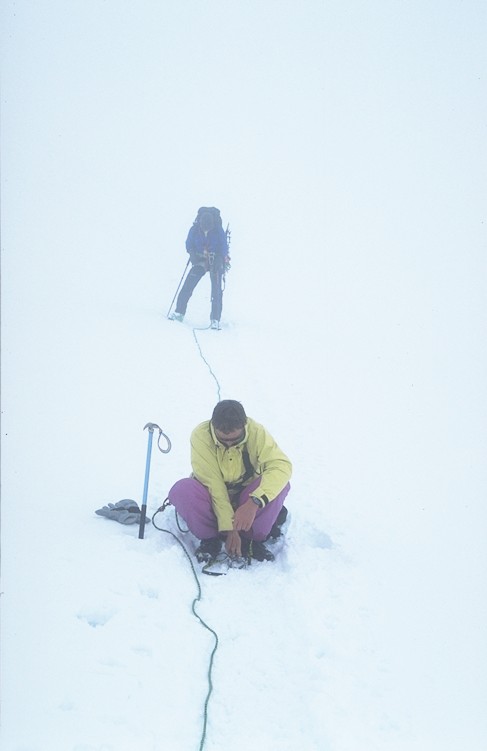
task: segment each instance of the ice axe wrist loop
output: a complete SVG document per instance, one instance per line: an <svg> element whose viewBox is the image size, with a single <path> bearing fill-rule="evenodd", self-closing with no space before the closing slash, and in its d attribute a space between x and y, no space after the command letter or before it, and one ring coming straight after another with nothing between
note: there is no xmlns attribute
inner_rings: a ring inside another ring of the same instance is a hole
<svg viewBox="0 0 487 751"><path fill-rule="evenodd" d="M144 427L144 430L148 429L150 433L153 433L155 429L159 429L159 435L157 445L160 451L165 454L169 453L172 447L171 442L169 438L162 430L158 424L148 422ZM160 444L161 438L162 436L166 440L167 446L166 448L162 448Z"/></svg>

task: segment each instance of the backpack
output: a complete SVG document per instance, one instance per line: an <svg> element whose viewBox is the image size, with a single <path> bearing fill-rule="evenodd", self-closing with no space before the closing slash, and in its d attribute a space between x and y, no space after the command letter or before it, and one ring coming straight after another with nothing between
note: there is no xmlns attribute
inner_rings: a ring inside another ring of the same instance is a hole
<svg viewBox="0 0 487 751"><path fill-rule="evenodd" d="M208 231L214 228L222 227L222 221L219 209L214 207L201 207L198 211L194 224L198 224L203 231Z"/></svg>

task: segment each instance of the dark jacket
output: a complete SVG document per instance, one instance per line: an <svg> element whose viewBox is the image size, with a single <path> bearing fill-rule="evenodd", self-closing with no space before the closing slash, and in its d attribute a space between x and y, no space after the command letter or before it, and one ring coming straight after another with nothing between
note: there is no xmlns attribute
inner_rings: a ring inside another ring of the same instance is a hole
<svg viewBox="0 0 487 751"><path fill-rule="evenodd" d="M222 265L224 260L228 253L228 246L225 232L222 227L217 227L208 231L206 235L197 223L194 223L189 231L186 243L186 249L193 263L198 262L198 260L207 257L210 253L215 253L215 260Z"/></svg>

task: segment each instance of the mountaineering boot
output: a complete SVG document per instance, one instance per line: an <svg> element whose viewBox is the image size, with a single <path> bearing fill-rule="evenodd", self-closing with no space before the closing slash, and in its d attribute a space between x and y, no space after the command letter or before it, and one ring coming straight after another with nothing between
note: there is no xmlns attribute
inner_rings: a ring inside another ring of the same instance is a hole
<svg viewBox="0 0 487 751"><path fill-rule="evenodd" d="M179 322L183 322L184 316L182 313L174 312L169 316L170 321L171 320L174 320Z"/></svg>
<svg viewBox="0 0 487 751"><path fill-rule="evenodd" d="M279 538L283 534L281 528L285 522L287 518L288 514L288 510L284 505L281 509L275 522L271 529L271 530L266 539L266 540Z"/></svg>
<svg viewBox="0 0 487 751"><path fill-rule="evenodd" d="M208 562L214 560L218 555L221 549L222 541L219 537L205 539L201 541L195 552L196 559L201 563L204 562Z"/></svg>
<svg viewBox="0 0 487 751"><path fill-rule="evenodd" d="M275 557L265 546L263 543L255 540L250 540L243 538L241 542L242 556L246 558L250 558L259 561L273 561Z"/></svg>
<svg viewBox="0 0 487 751"><path fill-rule="evenodd" d="M210 324L210 328L214 330L220 330L221 328L220 321L213 319L212 319Z"/></svg>

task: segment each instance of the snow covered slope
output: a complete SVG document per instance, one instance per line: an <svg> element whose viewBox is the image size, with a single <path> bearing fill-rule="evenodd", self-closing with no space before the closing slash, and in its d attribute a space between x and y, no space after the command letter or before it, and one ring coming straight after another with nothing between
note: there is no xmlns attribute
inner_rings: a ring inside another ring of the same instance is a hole
<svg viewBox="0 0 487 751"><path fill-rule="evenodd" d="M485 746L486 425L484 132L485 10L482 3L282 2L119 2L19 0L2 6L2 751L183 751L200 748L212 637L190 611L198 590L188 561L173 538L149 526L142 541L136 530L96 516L95 509L123 498L142 499L148 421L159 423L174 445L168 456L153 450L148 512L158 509L173 482L189 473L189 434L222 397L240 399L250 416L265 424L294 464L287 533L276 560L215 579L200 575L199 613L218 636L204 750L264 748L280 751L481 751ZM209 283L201 281L182 326L165 318L186 262L184 239L199 205L217 205L232 229L232 265L224 295L223 331L192 331L209 323ZM163 519L192 553L196 540L179 532L170 511Z"/></svg>

